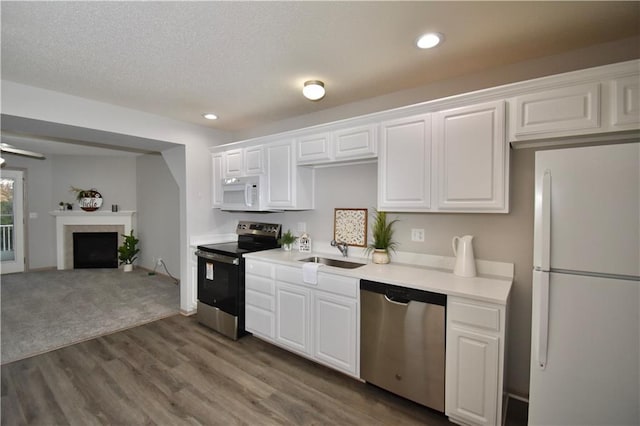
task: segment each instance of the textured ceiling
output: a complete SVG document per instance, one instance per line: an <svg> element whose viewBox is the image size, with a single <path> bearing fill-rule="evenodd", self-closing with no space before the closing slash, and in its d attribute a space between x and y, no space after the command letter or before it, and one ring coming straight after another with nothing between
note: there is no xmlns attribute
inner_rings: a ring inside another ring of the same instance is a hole
<svg viewBox="0 0 640 426"><path fill-rule="evenodd" d="M272 122L485 69L637 35L640 30L640 2L238 2L1 2L2 79L111 103L232 132L252 128ZM325 81L328 95L319 102L309 102L300 95L303 81L316 78ZM444 32L445 42L434 50L422 51L413 46L417 36L426 31ZM201 118L202 112L214 112L221 117L212 123Z"/></svg>

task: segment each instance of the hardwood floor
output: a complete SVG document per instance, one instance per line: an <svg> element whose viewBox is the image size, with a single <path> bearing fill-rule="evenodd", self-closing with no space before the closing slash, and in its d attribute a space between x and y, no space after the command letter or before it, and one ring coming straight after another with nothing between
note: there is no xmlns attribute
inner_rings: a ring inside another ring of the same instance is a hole
<svg viewBox="0 0 640 426"><path fill-rule="evenodd" d="M222 425L244 424L259 425L295 424L300 425L441 425L450 424L445 416L370 385L365 384L249 336L233 342L199 325L193 317L174 316L145 325L2 366L1 389L1 425L91 425L95 424Z"/></svg>

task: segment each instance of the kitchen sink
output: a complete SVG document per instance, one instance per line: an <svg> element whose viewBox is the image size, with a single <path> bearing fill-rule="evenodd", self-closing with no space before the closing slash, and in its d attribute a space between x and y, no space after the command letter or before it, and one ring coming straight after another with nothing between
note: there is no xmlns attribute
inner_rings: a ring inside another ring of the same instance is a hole
<svg viewBox="0 0 640 426"><path fill-rule="evenodd" d="M347 261L328 258L313 256L315 257L311 257L298 260L301 262L310 262L323 264L329 266L348 269L352 269L360 267L366 264Z"/></svg>

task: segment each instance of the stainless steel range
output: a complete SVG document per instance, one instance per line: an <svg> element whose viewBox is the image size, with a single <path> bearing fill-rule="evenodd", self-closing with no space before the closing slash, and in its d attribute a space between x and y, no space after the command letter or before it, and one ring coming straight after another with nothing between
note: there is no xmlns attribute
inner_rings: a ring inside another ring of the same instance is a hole
<svg viewBox="0 0 640 426"><path fill-rule="evenodd" d="M245 334L245 300L244 259L242 254L280 247L278 240L281 236L281 225L246 221L239 221L236 230L238 237L237 242L205 245L198 246L195 253L198 258L198 305L197 317L199 322L226 336L235 340Z"/></svg>

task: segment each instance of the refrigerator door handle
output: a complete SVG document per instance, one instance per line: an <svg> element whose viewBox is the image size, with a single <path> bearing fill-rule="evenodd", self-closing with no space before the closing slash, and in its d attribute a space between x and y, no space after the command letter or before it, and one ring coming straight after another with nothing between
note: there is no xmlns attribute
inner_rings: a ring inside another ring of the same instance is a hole
<svg viewBox="0 0 640 426"><path fill-rule="evenodd" d="M533 285L535 301L534 302L537 306L536 317L537 315L537 333L534 337L535 352L535 358L538 368L544 370L547 365L549 320L549 273L537 271L533 273Z"/></svg>
<svg viewBox="0 0 640 426"><path fill-rule="evenodd" d="M545 170L542 179L541 185L536 187L536 205L534 231L534 268L537 270L546 271L550 271L550 256L551 234L551 170Z"/></svg>

